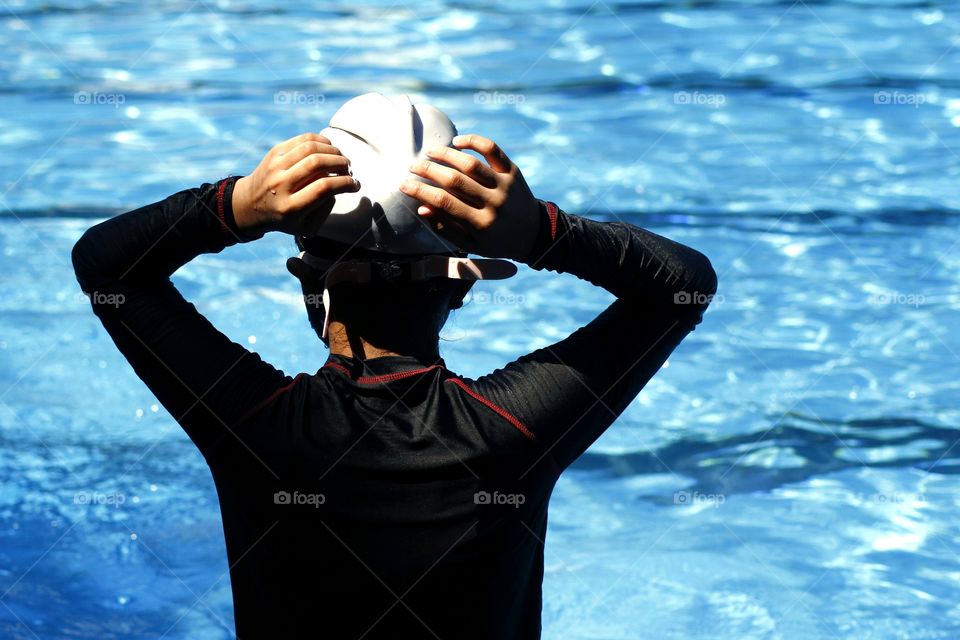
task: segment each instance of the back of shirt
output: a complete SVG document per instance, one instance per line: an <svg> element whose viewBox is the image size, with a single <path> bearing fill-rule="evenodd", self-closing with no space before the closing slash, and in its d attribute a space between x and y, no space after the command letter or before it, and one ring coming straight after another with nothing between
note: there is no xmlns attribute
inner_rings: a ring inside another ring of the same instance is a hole
<svg viewBox="0 0 960 640"><path fill-rule="evenodd" d="M534 440L489 404L462 387L465 383L442 365L424 366L412 358L391 356L362 362L334 355L315 376L303 376L237 427L243 439L223 438L206 454L217 482L229 550L240 559L231 569L239 636L261 637L281 630L295 638L321 628L333 638L385 637L530 638L539 635L541 586L547 501L557 470L540 456Z"/></svg>

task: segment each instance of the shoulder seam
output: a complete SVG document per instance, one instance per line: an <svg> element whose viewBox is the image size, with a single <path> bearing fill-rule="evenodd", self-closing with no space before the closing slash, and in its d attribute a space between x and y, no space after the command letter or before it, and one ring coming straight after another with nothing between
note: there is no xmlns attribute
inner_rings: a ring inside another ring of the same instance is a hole
<svg viewBox="0 0 960 640"><path fill-rule="evenodd" d="M531 441L537 441L536 435L515 416L479 393L469 388L462 379L455 377L451 377L444 382L453 382L462 389L470 396L489 408L507 421L517 429L522 434Z"/></svg>

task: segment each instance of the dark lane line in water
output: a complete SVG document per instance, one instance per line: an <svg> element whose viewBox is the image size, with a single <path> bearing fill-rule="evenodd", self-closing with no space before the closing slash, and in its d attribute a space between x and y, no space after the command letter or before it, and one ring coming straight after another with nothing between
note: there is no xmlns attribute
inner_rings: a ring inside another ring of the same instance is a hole
<svg viewBox="0 0 960 640"><path fill-rule="evenodd" d="M843 421L816 420L797 414L791 414L781 423L761 432L747 433L714 439L698 437L678 439L654 451L617 454L604 454L587 451L570 469L596 473L610 478L651 474L673 473L694 479L693 485L681 487L683 491L727 496L757 492L768 492L815 477L849 469L876 468L915 468L942 475L960 475L960 428L939 427L911 418L884 417ZM744 462L745 457L771 448L787 449L804 461L801 465L785 467L753 465ZM925 446L898 451L895 457L869 461L867 451L905 447L920 443ZM674 504L674 494L666 495L646 495L641 498L660 505ZM711 460L707 467L702 464L705 459Z"/></svg>
<svg viewBox="0 0 960 640"><path fill-rule="evenodd" d="M615 2L597 3L586 0L569 6L546 8L540 5L525 5L521 3L494 3L449 2L432 12L428 7L417 8L418 15L433 15L452 10L491 15L524 15L534 13L540 16L545 14L562 15L590 15L648 13L674 9L686 12L739 9L788 8L800 4L797 0L652 0L648 2ZM193 7L193 11L222 15L252 16L350 17L367 14L371 9L386 12L399 9L388 3L384 6L366 6L356 10L347 6L304 9L279 6L256 8L242 6L230 7L204 5ZM93 3L79 6L52 3L30 8L12 8L8 5L0 6L0 18L31 18L52 15L82 15L93 14L138 15L157 11L143 11L142 5ZM873 1L804 0L801 4L811 7L838 7L848 10L873 11L877 9L934 9L953 5L945 0L891 0L880 3ZM162 13L171 14L181 13L195 3L181 2L158 7Z"/></svg>
<svg viewBox="0 0 960 640"><path fill-rule="evenodd" d="M767 492L840 471L869 468L912 468L946 476L960 475L960 428L936 426L914 418L883 417L842 421L821 420L793 412L769 429L715 438L698 436L675 439L655 450L608 454L588 450L570 467L573 472L589 473L593 479L608 479L673 473L695 481L682 487L682 491L729 495ZM47 515L69 516L76 507L67 499L76 492L95 487L107 487L134 495L145 476L158 485L174 486L184 472L203 472L202 460L190 456L190 444L180 440L161 441L150 446L151 456L143 458L145 443L140 439L96 438L77 430L67 430L56 438L56 449L69 452L66 461L56 457L31 434L15 431L0 432L0 450L25 452L49 462L43 478L26 480L17 473L0 476L27 493L50 493L59 497L45 506L51 510ZM748 457L772 449L789 450L790 466L764 466L750 463ZM674 504L672 487L668 495L647 494L639 497L655 504ZM868 460L870 451L893 452L877 460ZM127 473L139 467L139 474Z"/></svg>
<svg viewBox="0 0 960 640"><path fill-rule="evenodd" d="M698 209L649 211L592 209L586 216L600 220L614 220L619 219L643 226L680 226L705 229L718 228L755 233L769 230L771 221L778 220L778 225L819 226L828 221L838 221L847 223L830 228L839 234L847 232L860 236L866 232L881 236L884 230L875 228L877 222L897 227L917 228L943 226L955 227L960 210L949 208L925 207L911 208L902 207L854 211L832 210L815 210L811 212L784 212L780 210L735 212L713 209ZM134 209L142 205L132 205L128 208L64 207L49 209L0 209L0 220L18 221L70 219L92 220L106 219ZM584 215L580 210L569 208L569 213Z"/></svg>
<svg viewBox="0 0 960 640"><path fill-rule="evenodd" d="M636 80L600 75L544 83L492 83L434 82L424 79L409 78L409 88L439 96L464 96L472 99L475 92L488 91L559 97L580 97L643 93L653 90L720 91L737 95L761 94L765 96L807 98L826 92L854 92L858 90L900 89L921 92L934 85L940 89L960 89L960 77L936 77L854 74L841 79L790 84L762 74L722 75L710 72L679 72L675 74L662 74ZM138 100L142 102L172 98L186 100L185 95L197 91L219 90L217 94L208 94L209 100L234 100L260 96L278 89L290 90L315 90L324 83L278 79L261 79L255 87L241 81L234 82L211 79L186 79L151 87L149 91L131 87L125 89L124 94L131 102ZM36 82L18 79L11 84L0 81L0 94L7 96L23 96L33 101L72 99L76 90L90 90L89 79L74 83L69 75L63 75L58 84L51 85L47 79ZM332 90L325 93L328 100L334 103L340 98L347 99L353 95L349 92ZM401 86L404 82L399 78L392 86Z"/></svg>

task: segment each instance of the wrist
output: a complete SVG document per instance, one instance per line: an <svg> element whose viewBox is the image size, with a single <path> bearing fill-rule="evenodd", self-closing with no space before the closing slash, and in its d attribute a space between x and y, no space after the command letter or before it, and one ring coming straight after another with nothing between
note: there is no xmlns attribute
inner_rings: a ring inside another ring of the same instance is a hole
<svg viewBox="0 0 960 640"><path fill-rule="evenodd" d="M535 268L540 261L548 251L550 247L556 239L559 210L555 203L537 199L536 217L537 221L535 225L536 230L533 242L524 258L520 261Z"/></svg>
<svg viewBox="0 0 960 640"><path fill-rule="evenodd" d="M229 210L225 216L227 224L236 234L242 242L261 238L269 230L257 219L255 207L249 192L249 177L241 177L232 181L230 197L225 199L230 202Z"/></svg>

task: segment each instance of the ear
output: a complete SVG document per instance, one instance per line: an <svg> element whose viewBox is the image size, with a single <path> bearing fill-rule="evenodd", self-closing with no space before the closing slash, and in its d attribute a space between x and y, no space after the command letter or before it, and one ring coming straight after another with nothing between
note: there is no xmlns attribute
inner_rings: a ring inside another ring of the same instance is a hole
<svg viewBox="0 0 960 640"><path fill-rule="evenodd" d="M286 262L286 267L289 273L299 280L305 292L322 290L323 274L307 264L301 259L297 257L290 257Z"/></svg>
<svg viewBox="0 0 960 640"><path fill-rule="evenodd" d="M323 343L329 348L329 339L322 338L322 330L324 319L324 307L320 302L322 291L322 275L297 257L290 257L285 264L289 272L300 281L309 323Z"/></svg>
<svg viewBox="0 0 960 640"><path fill-rule="evenodd" d="M461 308L463 305L463 301L468 292L470 291L476 282L475 280L459 280L455 282L458 285L455 287L450 299L450 304L449 308L453 310Z"/></svg>

